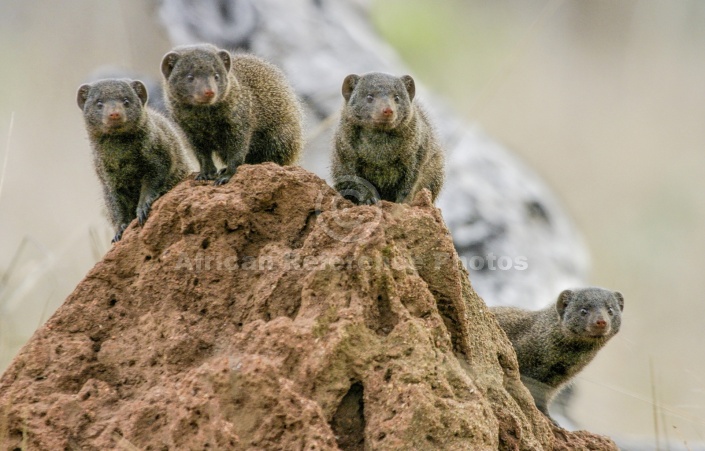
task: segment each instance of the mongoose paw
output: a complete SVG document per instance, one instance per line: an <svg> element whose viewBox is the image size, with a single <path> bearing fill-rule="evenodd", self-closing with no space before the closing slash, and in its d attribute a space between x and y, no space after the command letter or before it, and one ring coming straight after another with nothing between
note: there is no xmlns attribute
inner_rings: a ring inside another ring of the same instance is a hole
<svg viewBox="0 0 705 451"><path fill-rule="evenodd" d="M122 224L118 229L115 235L111 241L113 244L121 240L124 231L127 227L127 224Z"/></svg>
<svg viewBox="0 0 705 451"><path fill-rule="evenodd" d="M357 205L374 205L378 203L380 199L374 196L360 198L357 192L350 194L344 191L342 194L344 198L352 202Z"/></svg>
<svg viewBox="0 0 705 451"><path fill-rule="evenodd" d="M195 178L195 180L200 181L205 181L212 180L216 177L213 173L209 173L201 171L202 172L199 172Z"/></svg>
<svg viewBox="0 0 705 451"><path fill-rule="evenodd" d="M217 178L214 183L215 187L216 186L222 185L228 182L232 176L233 175L225 175L227 176L222 176Z"/></svg>
<svg viewBox="0 0 705 451"><path fill-rule="evenodd" d="M145 203L145 205L139 208L138 207L137 216L138 222L140 226L143 226L147 219L151 208L151 201Z"/></svg>

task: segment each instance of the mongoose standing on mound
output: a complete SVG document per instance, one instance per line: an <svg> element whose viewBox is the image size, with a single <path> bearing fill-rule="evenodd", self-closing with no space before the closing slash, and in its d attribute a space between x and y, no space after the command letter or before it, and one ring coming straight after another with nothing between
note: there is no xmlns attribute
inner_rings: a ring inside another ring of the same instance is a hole
<svg viewBox="0 0 705 451"><path fill-rule="evenodd" d="M232 55L227 51L208 44L177 47L164 56L161 67L164 80L167 107L175 121L182 127L195 151L201 169L196 180L215 180L216 185L226 183L242 163L253 164L270 161L282 165L294 164L300 154L303 143L301 107L292 89L282 72L273 65L253 55L241 54ZM217 174L213 159L214 152L226 166Z"/></svg>
<svg viewBox="0 0 705 451"><path fill-rule="evenodd" d="M339 124L335 134L335 147L332 159L332 171L336 189L345 197L362 204L374 203L380 199L395 202L411 202L417 192L424 188L429 189L434 202L442 186L444 177L444 161L443 152L425 112L415 101L415 83L410 75L398 77L382 73L369 73L361 76L353 74L346 76L342 86L342 94L345 100Z"/></svg>
<svg viewBox="0 0 705 451"><path fill-rule="evenodd" d="M599 288L588 288L563 291L559 296L556 304L539 311L528 311L511 307L496 307L490 308L510 340L516 352L522 381L530 391L539 410L555 423L548 413L548 404L561 388L590 362L601 348L619 331L624 303L621 293Z"/></svg>
<svg viewBox="0 0 705 451"><path fill-rule="evenodd" d="M179 129L167 119L146 106L148 94L143 82L124 79L108 79L82 85L78 90L77 101L84 114L86 127L93 151L95 168L102 185L109 215L116 232L112 242L119 241L127 225L136 217L142 226L146 220L153 202L187 176L190 172L187 163L188 144Z"/></svg>

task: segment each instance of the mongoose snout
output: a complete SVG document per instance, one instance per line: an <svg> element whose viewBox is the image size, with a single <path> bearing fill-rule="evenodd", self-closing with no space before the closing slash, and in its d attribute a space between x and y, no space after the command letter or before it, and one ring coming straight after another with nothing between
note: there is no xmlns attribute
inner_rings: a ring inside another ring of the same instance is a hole
<svg viewBox="0 0 705 451"><path fill-rule="evenodd" d="M588 320L586 330L588 334L594 337L599 337L609 335L612 329L610 324L605 318L609 317L607 310L601 309L597 313L593 314L591 318Z"/></svg>
<svg viewBox="0 0 705 451"><path fill-rule="evenodd" d="M119 130L127 123L127 119L125 109L123 105L123 101L109 101L102 104L102 108L103 112L102 117L102 122L105 132L109 132Z"/></svg>
<svg viewBox="0 0 705 451"><path fill-rule="evenodd" d="M218 88L214 75L209 77L203 77L193 80L194 86L192 97L192 103L195 105L209 105L215 103L218 99Z"/></svg>
<svg viewBox="0 0 705 451"><path fill-rule="evenodd" d="M371 115L374 123L383 125L386 124L392 124L396 122L397 116L395 105L391 103L386 99L378 101L377 110Z"/></svg>

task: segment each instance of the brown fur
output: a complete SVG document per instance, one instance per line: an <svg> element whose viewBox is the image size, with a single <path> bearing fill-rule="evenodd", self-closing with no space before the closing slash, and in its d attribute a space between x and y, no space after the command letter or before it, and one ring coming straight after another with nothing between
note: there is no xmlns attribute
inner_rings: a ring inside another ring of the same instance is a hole
<svg viewBox="0 0 705 451"><path fill-rule="evenodd" d="M125 228L135 217L142 225L146 220L153 202L187 176L190 171L187 163L188 145L184 136L175 124L146 106L147 100L147 91L143 82L124 79L109 79L82 85L77 92L78 107L83 111L86 127L93 151L95 168L102 185L109 215L116 232L112 242L119 241Z"/></svg>
<svg viewBox="0 0 705 451"><path fill-rule="evenodd" d="M530 391L539 410L549 417L548 405L557 392L590 362L611 337L619 331L624 303L622 294L600 288L588 288L563 291L555 304L538 311L528 311L512 307L494 307L490 309L509 338L516 352L522 380Z"/></svg>
<svg viewBox="0 0 705 451"><path fill-rule="evenodd" d="M284 75L277 67L253 55L243 54L232 55L227 51L208 44L176 47L163 58L162 65L167 107L175 121L183 128L195 151L200 167L199 180L216 179L216 184L226 183L242 163L253 164L270 161L282 165L289 165L296 162L303 148L302 115L300 104ZM217 174L213 159L214 152L226 166Z"/></svg>
<svg viewBox="0 0 705 451"><path fill-rule="evenodd" d="M424 188L430 189L434 202L442 186L444 177L444 160L443 153L426 113L415 101L415 83L409 75L398 77L380 73L370 73L361 76L349 75L343 82L342 93L345 100L339 124L335 134L335 148L332 159L332 170L336 189L346 197L359 203L372 203L381 200L410 203L418 192Z"/></svg>

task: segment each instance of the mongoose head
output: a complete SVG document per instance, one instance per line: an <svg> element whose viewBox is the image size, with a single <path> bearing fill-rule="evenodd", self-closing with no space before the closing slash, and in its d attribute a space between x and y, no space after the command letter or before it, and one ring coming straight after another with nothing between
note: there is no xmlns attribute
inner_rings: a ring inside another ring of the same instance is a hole
<svg viewBox="0 0 705 451"><path fill-rule="evenodd" d="M410 119L413 113L412 102L415 95L415 84L413 78L408 75L397 77L382 73L369 73L361 76L354 74L348 75L345 79L342 86L342 94L346 102L343 112L347 119L358 125L378 129L393 129Z"/></svg>
<svg viewBox="0 0 705 451"><path fill-rule="evenodd" d="M588 339L609 339L618 332L621 324L621 316L624 306L624 300L621 293L600 288L591 287L582 289L566 290L560 294L556 303L556 309L561 319L563 330L573 338Z"/></svg>
<svg viewBox="0 0 705 451"><path fill-rule="evenodd" d="M165 82L165 91L177 103L195 106L209 106L218 103L233 86L229 86L228 75L231 69L231 56L229 52L208 44L197 45L177 47L165 55L162 61L161 69Z"/></svg>
<svg viewBox="0 0 705 451"><path fill-rule="evenodd" d="M80 86L77 93L77 103L83 112L87 127L90 131L102 134L115 134L129 132L139 126L144 116L144 108L148 99L147 89L142 81L125 79L107 79Z"/></svg>

